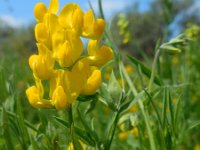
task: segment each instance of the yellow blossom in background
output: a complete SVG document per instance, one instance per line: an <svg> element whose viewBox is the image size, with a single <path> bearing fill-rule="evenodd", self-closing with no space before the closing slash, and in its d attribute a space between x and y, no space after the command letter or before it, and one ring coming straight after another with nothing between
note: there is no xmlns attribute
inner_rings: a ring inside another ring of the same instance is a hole
<svg viewBox="0 0 200 150"><path fill-rule="evenodd" d="M81 148L81 150L86 150L86 146L80 139L79 141ZM67 150L74 150L74 146L73 143L70 143L67 148Z"/></svg>
<svg viewBox="0 0 200 150"><path fill-rule="evenodd" d="M134 72L134 69L131 65L127 64L129 65L125 65L125 69L128 74L130 74Z"/></svg>
<svg viewBox="0 0 200 150"><path fill-rule="evenodd" d="M139 132L137 127L133 127L130 132L134 135L135 139L136 138L139 136Z"/></svg>
<svg viewBox="0 0 200 150"><path fill-rule="evenodd" d="M180 63L179 59L175 56L173 56L171 61L172 63L172 64L176 65Z"/></svg>
<svg viewBox="0 0 200 150"><path fill-rule="evenodd" d="M118 16L118 20L119 19L117 23L117 27L118 26L120 31L119 32L119 33L122 37L122 43L124 44L128 44L130 42L131 36L130 32L128 28L129 28L129 22L127 17L126 14L122 13L121 12Z"/></svg>
<svg viewBox="0 0 200 150"><path fill-rule="evenodd" d="M174 97L172 100L172 102L175 106L177 104L178 98Z"/></svg>
<svg viewBox="0 0 200 150"><path fill-rule="evenodd" d="M110 79L110 75L112 74L108 73L105 73L104 76L105 80L109 80Z"/></svg>
<svg viewBox="0 0 200 150"><path fill-rule="evenodd" d="M37 42L38 54L33 54L29 59L29 65L33 73L35 84L26 90L26 94L31 105L36 108L49 108L64 109L69 105L75 102L79 95L89 95L94 94L101 84L101 72L99 68L110 60L111 60L113 56L112 49L105 45L99 45L105 26L105 21L102 19L95 19L93 12L90 10L85 13L82 11L78 4L70 3L63 7L59 14L57 14L59 8L59 4L58 0L50 0L50 4L48 8L41 2L37 3L34 9L34 15L37 22L35 26L35 37ZM83 48L84 46L81 37L89 38L89 42L87 47L88 55L82 57ZM44 92L43 83L44 80L49 83L49 90ZM48 92L48 98L44 98L45 92ZM58 68L54 67L58 65Z"/></svg>
<svg viewBox="0 0 200 150"><path fill-rule="evenodd" d="M121 132L118 134L118 138L122 140L126 140L128 137L128 133L126 132Z"/></svg>
<svg viewBox="0 0 200 150"><path fill-rule="evenodd" d="M131 112L135 112L134 113L139 111L139 109L138 105L134 105L127 111Z"/></svg>
<svg viewBox="0 0 200 150"><path fill-rule="evenodd" d="M194 150L200 150L200 144L197 144L194 146Z"/></svg>
<svg viewBox="0 0 200 150"><path fill-rule="evenodd" d="M117 80L120 86L122 86L123 82L121 78L118 78Z"/></svg>
<svg viewBox="0 0 200 150"><path fill-rule="evenodd" d="M128 139L128 136L132 134L135 138L138 138L139 134L138 128L137 127L133 127L132 129L125 131L121 131L123 132L118 133L118 138L122 140L124 140Z"/></svg>
<svg viewBox="0 0 200 150"><path fill-rule="evenodd" d="M195 103L198 99L198 97L194 95L192 97L192 102Z"/></svg>

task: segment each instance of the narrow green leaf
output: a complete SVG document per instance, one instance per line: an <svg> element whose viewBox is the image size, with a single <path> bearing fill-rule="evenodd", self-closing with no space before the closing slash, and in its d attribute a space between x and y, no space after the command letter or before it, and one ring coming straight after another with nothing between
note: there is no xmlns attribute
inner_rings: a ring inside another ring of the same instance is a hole
<svg viewBox="0 0 200 150"><path fill-rule="evenodd" d="M181 109L181 98L182 94L181 94L178 99L176 106L175 111L174 124L176 125L176 129L177 129L179 124L178 120Z"/></svg>
<svg viewBox="0 0 200 150"><path fill-rule="evenodd" d="M8 91L6 85L6 81L5 76L3 70L4 69L0 69L0 92L1 90L0 99L2 101L4 101L8 95Z"/></svg>
<svg viewBox="0 0 200 150"><path fill-rule="evenodd" d="M104 16L102 4L102 0L98 0L99 11L102 19L104 19Z"/></svg>
<svg viewBox="0 0 200 150"><path fill-rule="evenodd" d="M84 142L92 146L96 145L95 144L94 140L92 139L88 132L81 129L75 126L74 125L74 130L76 135L80 137ZM56 118L54 119L65 127L69 129L70 127L70 126L69 122L66 121L60 118L55 116L54 118Z"/></svg>
<svg viewBox="0 0 200 150"><path fill-rule="evenodd" d="M24 142L24 146L27 148L30 143L30 139L27 128L26 127L24 120L24 117L22 111L21 103L21 99L19 98L17 98L17 113L19 117L17 118L19 125L22 135L21 135Z"/></svg>
<svg viewBox="0 0 200 150"><path fill-rule="evenodd" d="M64 127L69 128L70 128L70 123L62 119L55 116L54 117L56 120L58 122L64 126Z"/></svg>
<svg viewBox="0 0 200 150"><path fill-rule="evenodd" d="M166 112L167 114L166 110L167 112L167 91L165 87L163 95L163 103L162 116L162 120L163 130L166 126L166 121L167 117Z"/></svg>
<svg viewBox="0 0 200 150"><path fill-rule="evenodd" d="M98 95L98 99L112 110L115 111L119 110L117 109L115 104L116 103L114 103L110 94L108 91L108 86L104 83L102 83L102 84L99 90L100 90L100 94Z"/></svg>
<svg viewBox="0 0 200 150"><path fill-rule="evenodd" d="M10 125L11 130L12 128L12 134L13 132L16 136L17 137L21 136L20 135L19 127L18 126L16 122L16 119L12 118L8 116ZM19 141L20 143L22 142L20 141Z"/></svg>
<svg viewBox="0 0 200 150"><path fill-rule="evenodd" d="M170 132L169 133L170 130L168 128L167 132L165 140L166 140L166 149L169 150L173 149L172 146L172 136Z"/></svg>
<svg viewBox="0 0 200 150"><path fill-rule="evenodd" d="M142 90L141 92L137 94L138 95L134 97L131 101L131 103L129 103L129 105L127 109L126 110L130 109L131 107L138 103L138 101L140 101L144 102L149 99L149 96L147 94L145 90ZM160 92L160 89L158 88L149 93L148 94L153 95L154 95Z"/></svg>
<svg viewBox="0 0 200 150"><path fill-rule="evenodd" d="M40 148L37 143L34 139L35 138L31 137L31 145L34 150L40 150Z"/></svg>
<svg viewBox="0 0 200 150"><path fill-rule="evenodd" d="M196 121L195 121L192 123L191 124L189 128L190 129L191 129L200 125L200 120Z"/></svg>
<svg viewBox="0 0 200 150"><path fill-rule="evenodd" d="M174 110L173 106L172 101L170 90L169 88L167 91L168 94L167 95L169 108L170 112L171 122L173 129L174 132L174 126L175 128L174 123Z"/></svg>
<svg viewBox="0 0 200 150"><path fill-rule="evenodd" d="M170 45L166 45L160 48L171 54L176 54L181 52L181 49L175 47Z"/></svg>
<svg viewBox="0 0 200 150"><path fill-rule="evenodd" d="M171 44L182 44L186 41L185 40L177 38L173 39L168 42Z"/></svg>
<svg viewBox="0 0 200 150"><path fill-rule="evenodd" d="M13 142L11 137L9 125L7 112L6 112L4 108L3 108L2 112L3 110L3 137L4 135L6 145L8 150L14 150Z"/></svg>
<svg viewBox="0 0 200 150"><path fill-rule="evenodd" d="M91 136L88 132L77 127L75 127L75 134L79 136L83 142L84 141L86 144L93 146L95 146L95 142Z"/></svg>
<svg viewBox="0 0 200 150"><path fill-rule="evenodd" d="M147 67L140 61L133 57L129 55L127 56L130 61L137 66L140 66L140 68L143 74L144 73L150 80L151 76L151 70ZM161 80L158 76L155 76L154 80L154 84L155 83L158 85L162 85L163 84Z"/></svg>
<svg viewBox="0 0 200 150"><path fill-rule="evenodd" d="M38 129L35 128L34 125L33 125L26 120L24 120L27 127L28 127L36 132L39 132ZM19 116L14 113L7 111L7 113L9 116L10 117L14 119L17 119Z"/></svg>
<svg viewBox="0 0 200 150"><path fill-rule="evenodd" d="M108 88L107 88L110 95L113 101L116 105L118 105L120 100L121 100L122 96L122 89L114 74L114 72L112 72L111 75L108 85Z"/></svg>
<svg viewBox="0 0 200 150"><path fill-rule="evenodd" d="M91 101L95 99L98 95L98 93L97 93L93 95L79 96L77 99L78 101L83 102Z"/></svg>
<svg viewBox="0 0 200 150"><path fill-rule="evenodd" d="M91 101L87 108L86 107L85 114L87 114L93 110L94 110L95 107L98 101L97 99L93 99L95 100Z"/></svg>
<svg viewBox="0 0 200 150"><path fill-rule="evenodd" d="M88 130L88 132L90 136L90 138L91 136L93 140L94 138L94 141L98 143L99 141L99 140L98 136L94 130L91 130L93 129L89 126L80 112L78 108L77 109L78 115L80 119L80 120L84 127L87 132Z"/></svg>

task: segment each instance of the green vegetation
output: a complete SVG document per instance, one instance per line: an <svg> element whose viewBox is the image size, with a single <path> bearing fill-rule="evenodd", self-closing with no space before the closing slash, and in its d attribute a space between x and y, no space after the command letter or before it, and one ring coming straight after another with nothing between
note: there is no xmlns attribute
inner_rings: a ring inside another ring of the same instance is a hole
<svg viewBox="0 0 200 150"><path fill-rule="evenodd" d="M36 49L33 28L32 26L23 29L0 26L0 126L0 149L17 150L61 150L69 148L68 146L73 138L74 144L74 149L91 149L106 150L111 149L115 150L140 149L186 150L190 149L199 150L200 146L200 68L199 70L200 63L199 59L200 55L200 27L198 18L193 17L185 18L182 22L182 30L180 35L172 38L173 30L169 30L170 23L173 23L175 16L191 6L192 1L178 1L162 0L153 4L149 12L129 11L120 18L117 13L112 22L108 22L106 30L103 38L107 44L112 47L116 58L102 67L103 82L100 89L93 95L89 96L79 96L73 107L66 110L60 111L53 109L35 109L28 102L25 92L26 88L34 82L28 64L28 58ZM104 16L101 4L101 0L99 0L100 15ZM74 133L70 133L71 122L73 122ZM123 42L124 38L130 38L130 39ZM119 19L122 19L121 24Z"/></svg>

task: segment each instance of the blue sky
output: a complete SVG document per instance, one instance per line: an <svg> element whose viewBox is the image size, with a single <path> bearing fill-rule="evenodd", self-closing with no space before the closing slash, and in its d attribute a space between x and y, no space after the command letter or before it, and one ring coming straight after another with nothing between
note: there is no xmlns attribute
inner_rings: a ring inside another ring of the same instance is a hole
<svg viewBox="0 0 200 150"><path fill-rule="evenodd" d="M33 10L34 7L36 3L41 1L45 3L48 7L49 1L50 0L0 0L0 18L6 21L11 25L16 26L25 25L23 24L28 24L34 21ZM103 8L105 13L106 18L109 19L115 11L116 12L126 10L124 9L139 0L102 0L103 4ZM60 7L64 6L66 3L73 2L78 3L85 12L89 9L89 6L87 0L60 0ZM148 4L150 4L146 2L150 2L153 0L141 0L139 1L140 5L140 10L145 10L148 8ZM97 4L98 0L90 0L95 9L97 10L98 5Z"/></svg>

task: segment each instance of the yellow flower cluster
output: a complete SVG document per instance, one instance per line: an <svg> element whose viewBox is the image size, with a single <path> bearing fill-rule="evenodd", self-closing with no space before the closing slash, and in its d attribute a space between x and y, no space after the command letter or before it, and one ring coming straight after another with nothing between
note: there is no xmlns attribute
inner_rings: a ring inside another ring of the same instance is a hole
<svg viewBox="0 0 200 150"><path fill-rule="evenodd" d="M89 95L94 93L99 87L101 83L101 73L98 67L104 64L108 61L112 59L113 55L111 48L104 45L99 47L100 40L104 31L105 23L103 19L95 19L93 12L90 10L85 14L78 5L74 3L69 3L63 7L59 14L57 14L59 8L59 4L58 0L51 0L48 9L43 2L37 3L34 9L34 13L37 23L35 26L35 37L37 42L38 54L32 55L29 59L29 64L35 80L35 85L28 88L26 92L29 101L32 106L38 108L49 108L64 109L75 101L79 95ZM84 37L89 39L86 56L81 56L84 46L81 37ZM49 84L48 96L45 100L44 96L46 92L44 92L43 82L48 82Z"/></svg>
<svg viewBox="0 0 200 150"><path fill-rule="evenodd" d="M119 33L122 37L123 38L122 41L123 44L128 44L130 42L131 38L131 34L128 28L129 28L129 22L127 17L126 14L120 13L118 17L119 20L118 20L117 24L119 28L120 32L119 30Z"/></svg>

